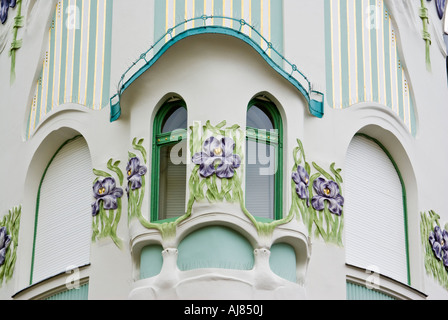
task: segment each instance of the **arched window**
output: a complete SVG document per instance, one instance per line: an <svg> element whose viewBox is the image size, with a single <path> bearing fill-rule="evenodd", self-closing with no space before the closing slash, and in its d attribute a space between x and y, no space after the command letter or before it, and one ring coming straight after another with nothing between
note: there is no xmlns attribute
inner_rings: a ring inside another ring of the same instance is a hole
<svg viewBox="0 0 448 320"><path fill-rule="evenodd" d="M345 187L346 202L344 207L346 235L346 260L348 264L367 269L404 283L409 283L406 219L406 190L399 169L389 153L380 142L368 136L359 134L354 137L349 146L347 154L344 183Z"/></svg>
<svg viewBox="0 0 448 320"><path fill-rule="evenodd" d="M282 219L282 165L283 161L282 152L282 120L277 108L272 102L262 99L254 99L249 103L247 115L246 156L246 207L254 216L263 218L274 219Z"/></svg>
<svg viewBox="0 0 448 320"><path fill-rule="evenodd" d="M152 173L151 220L154 221L164 220L180 216L185 213L186 186L186 163L187 111L185 102L182 100L174 100L172 99L164 104L157 114L154 121L153 144Z"/></svg>
<svg viewBox="0 0 448 320"><path fill-rule="evenodd" d="M44 173L38 190L32 265L31 283L35 283L50 277L66 271L68 267L87 265L90 261L91 223L92 183L93 179L91 159L89 150L85 139L79 136L62 145L50 161Z"/></svg>

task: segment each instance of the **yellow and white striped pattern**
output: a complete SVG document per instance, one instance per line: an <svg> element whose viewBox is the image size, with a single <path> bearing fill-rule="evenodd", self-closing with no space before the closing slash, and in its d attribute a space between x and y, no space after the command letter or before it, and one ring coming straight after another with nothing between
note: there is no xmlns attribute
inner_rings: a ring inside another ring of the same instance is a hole
<svg viewBox="0 0 448 320"><path fill-rule="evenodd" d="M390 108L400 118L411 133L415 135L416 131L416 122L413 103L405 68L399 54L397 37L390 14L385 5L384 0L325 0L326 40L326 54L328 78L326 96L331 107L337 109L343 109L360 102L375 102Z"/></svg>
<svg viewBox="0 0 448 320"><path fill-rule="evenodd" d="M240 30L240 22L225 18L243 19L247 25L242 26L241 31L251 38L275 60L277 58L268 47L266 41L272 43L273 47L281 54L283 51L283 17L282 0L155 0L155 41L161 38L168 30L172 29L172 33L165 36L165 43L181 32L205 25L201 19L197 20L185 22L190 19L200 17L204 15L217 17L207 20L206 24L209 25L231 28ZM251 29L248 25L251 25L267 40L265 41ZM157 50L163 45L163 43L158 45ZM179 27L173 28L180 23Z"/></svg>
<svg viewBox="0 0 448 320"><path fill-rule="evenodd" d="M82 105L95 110L99 110L109 103L111 32L113 0L60 0L57 4L51 26L48 35L48 45L42 67L41 75L36 84L35 94L30 111L26 133L28 139L32 136L39 124L60 105L71 103Z"/></svg>

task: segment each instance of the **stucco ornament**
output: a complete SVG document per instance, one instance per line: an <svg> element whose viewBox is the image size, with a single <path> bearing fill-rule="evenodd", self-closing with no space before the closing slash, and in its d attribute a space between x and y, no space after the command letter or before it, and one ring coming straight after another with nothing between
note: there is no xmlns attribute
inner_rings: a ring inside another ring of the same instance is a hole
<svg viewBox="0 0 448 320"><path fill-rule="evenodd" d="M0 9L0 20L3 25L6 21L8 17L8 12L9 8L14 8L16 5L16 0L1 0Z"/></svg>
<svg viewBox="0 0 448 320"><path fill-rule="evenodd" d="M0 221L0 288L3 283L8 281L12 278L14 271L17 258L18 238L20 224L21 210L21 206L11 209Z"/></svg>
<svg viewBox="0 0 448 320"><path fill-rule="evenodd" d="M309 192L308 187L310 179L309 174L303 166L298 166L296 171L292 173L292 178L296 186L296 192L300 198L306 200L307 204L308 207L309 205Z"/></svg>
<svg viewBox="0 0 448 320"><path fill-rule="evenodd" d="M234 140L228 137L224 137L220 139L214 137L210 137L203 143L203 152L196 153L192 158L193 163L200 166L199 173L203 178L207 178L216 173L216 177L223 179L231 179L234 175L234 170L240 167L241 163L241 159L239 155L234 154L235 144Z"/></svg>
<svg viewBox="0 0 448 320"><path fill-rule="evenodd" d="M141 164L139 158L137 157L132 157L128 162L126 169L127 174L128 186L127 191L132 190L140 189L142 186L142 178L147 172L147 168L146 166Z"/></svg>
<svg viewBox="0 0 448 320"><path fill-rule="evenodd" d="M117 229L121 218L122 208L122 201L121 199L124 193L122 188L118 187L115 178L107 172L95 169L93 171L97 177L94 182L93 187L93 194L95 201L92 205L92 213L93 217L92 222L92 241L99 239L109 238L115 243L118 248L122 248L122 239L119 238L117 234ZM118 178L120 186L123 185L124 175L119 167L120 161L113 162L113 159L110 159L107 164L107 168L111 171L115 173Z"/></svg>
<svg viewBox="0 0 448 320"><path fill-rule="evenodd" d="M424 263L427 274L432 276L436 280L448 291L448 223L442 226L440 222L440 216L435 211L431 210L428 212L422 212L421 214L420 229L421 239L425 255L424 256Z"/></svg>
<svg viewBox="0 0 448 320"><path fill-rule="evenodd" d="M327 201L329 205L328 209L330 212L339 216L342 214L342 207L344 203L344 198L340 194L339 186L336 182L332 181L328 181L323 178L319 177L314 182L313 187L317 194L313 197L312 201L312 205L314 209L320 211L324 210L325 206L325 201Z"/></svg>
<svg viewBox="0 0 448 320"><path fill-rule="evenodd" d="M100 209L100 203L102 202L105 210L116 210L118 207L117 199L123 197L123 189L116 187L115 179L111 177L108 177L104 179L100 179L94 184L93 189L94 196L96 200L92 205L92 215L95 216L99 213Z"/></svg>
<svg viewBox="0 0 448 320"><path fill-rule="evenodd" d="M335 163L331 163L329 171L325 170L315 162L311 162L312 165L307 161L304 147L300 139L297 139L298 146L293 151L294 165L292 169L292 176L291 187L292 199L290 213L303 223L307 229L309 234L321 238L326 242L334 243L342 247L343 221L343 211L344 199L342 195L342 188L343 180L340 174L341 169L335 167Z"/></svg>
<svg viewBox="0 0 448 320"><path fill-rule="evenodd" d="M429 237L429 241L433 250L434 254L438 260L442 260L445 267L448 267L448 233L446 230L442 230L438 225L434 227L434 231L430 232Z"/></svg>
<svg viewBox="0 0 448 320"><path fill-rule="evenodd" d="M6 250L7 250L9 246L11 241L11 237L7 233L6 227L1 227L0 230L0 266L2 266L5 262L6 254Z"/></svg>

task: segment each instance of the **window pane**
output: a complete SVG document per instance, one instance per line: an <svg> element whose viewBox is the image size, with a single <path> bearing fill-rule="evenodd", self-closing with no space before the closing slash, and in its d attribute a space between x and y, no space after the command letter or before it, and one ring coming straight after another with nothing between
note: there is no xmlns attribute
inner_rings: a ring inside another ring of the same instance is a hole
<svg viewBox="0 0 448 320"><path fill-rule="evenodd" d="M246 146L246 207L251 214L255 216L274 219L275 215L274 204L274 192L276 165L276 154L274 146L264 144L264 143L248 140Z"/></svg>
<svg viewBox="0 0 448 320"><path fill-rule="evenodd" d="M274 125L272 120L265 111L261 108L255 105L254 105L248 110L247 117L247 126L258 129L264 129L268 130L275 129Z"/></svg>
<svg viewBox="0 0 448 320"><path fill-rule="evenodd" d="M159 189L159 219L162 220L180 216L185 214L186 174L186 156L187 152L186 147L186 139L174 145L160 147L160 166Z"/></svg>
<svg viewBox="0 0 448 320"><path fill-rule="evenodd" d="M173 108L166 116L162 124L162 129L161 133L167 133L173 131L177 129L187 129L187 110L182 106L178 106L177 108Z"/></svg>

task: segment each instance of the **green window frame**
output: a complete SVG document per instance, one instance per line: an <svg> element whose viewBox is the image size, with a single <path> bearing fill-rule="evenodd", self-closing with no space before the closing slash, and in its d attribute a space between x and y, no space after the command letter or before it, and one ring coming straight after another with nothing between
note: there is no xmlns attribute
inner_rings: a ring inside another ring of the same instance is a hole
<svg viewBox="0 0 448 320"><path fill-rule="evenodd" d="M180 107L187 109L186 103L182 99L174 100L172 99L164 103L156 115L154 121L153 132L152 155L151 195L151 200L150 213L152 222L172 220L176 218L166 219L161 219L159 215L159 210L160 206L159 202L160 196L160 171L161 165L160 161L161 149L167 146L172 146L182 141L187 141L187 128L179 128L179 131L176 130L164 133L162 132L164 121L175 111Z"/></svg>
<svg viewBox="0 0 448 320"><path fill-rule="evenodd" d="M270 119L276 132L268 131L250 126L246 126L246 143L249 141L266 144L274 147L275 160L277 169L274 176L274 209L273 216L274 220L279 220L283 218L283 198L282 200L283 192L283 122L279 110L273 102L260 98L254 98L248 105L247 112L253 107L256 106L262 110ZM259 220L272 220L267 218L257 217L256 212L250 212ZM246 154L246 169L248 164L248 157ZM248 185L247 182L247 168L246 171L246 189ZM247 203L247 190L246 192L246 205Z"/></svg>

